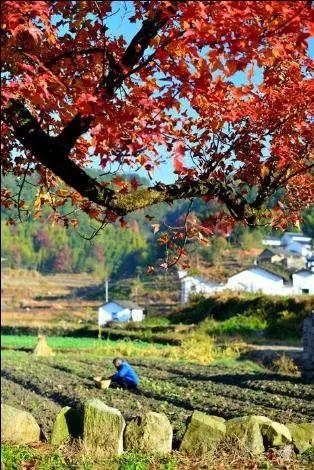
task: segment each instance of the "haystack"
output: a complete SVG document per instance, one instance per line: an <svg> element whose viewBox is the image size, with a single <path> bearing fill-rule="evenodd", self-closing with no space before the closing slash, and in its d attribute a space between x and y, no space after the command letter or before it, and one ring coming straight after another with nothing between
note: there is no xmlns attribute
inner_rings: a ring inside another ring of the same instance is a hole
<svg viewBox="0 0 314 470"><path fill-rule="evenodd" d="M53 356L54 354L53 350L49 347L46 341L46 337L43 335L38 335L38 342L33 352L35 356L45 356L45 357L49 356Z"/></svg>

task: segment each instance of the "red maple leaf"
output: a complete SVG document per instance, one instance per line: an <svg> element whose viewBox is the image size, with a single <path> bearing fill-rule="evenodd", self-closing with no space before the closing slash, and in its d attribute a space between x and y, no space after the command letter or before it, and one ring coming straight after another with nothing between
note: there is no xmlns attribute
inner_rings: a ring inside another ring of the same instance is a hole
<svg viewBox="0 0 314 470"><path fill-rule="evenodd" d="M174 165L174 173L180 174L184 171L183 159L185 155L185 146L183 142L181 141L177 141L174 146L174 160L173 158Z"/></svg>

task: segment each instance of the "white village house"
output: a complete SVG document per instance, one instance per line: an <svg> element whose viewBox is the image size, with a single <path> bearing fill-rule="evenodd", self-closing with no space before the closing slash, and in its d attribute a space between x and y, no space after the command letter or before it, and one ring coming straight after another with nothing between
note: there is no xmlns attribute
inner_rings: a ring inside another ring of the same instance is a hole
<svg viewBox="0 0 314 470"><path fill-rule="evenodd" d="M255 292L262 292L266 294L277 294L284 286L284 278L279 275L260 267L255 266L244 270L230 277L227 282L225 288L238 291Z"/></svg>
<svg viewBox="0 0 314 470"><path fill-rule="evenodd" d="M99 326L103 326L110 322L142 321L144 318L144 312L142 308L135 303L131 301L117 300L112 300L98 308L98 322Z"/></svg>
<svg viewBox="0 0 314 470"><path fill-rule="evenodd" d="M267 246L278 247L284 247L285 251L288 252L297 253L305 257L311 253L312 245L312 239L302 233L289 232L285 232L281 237L267 237L263 240L263 244Z"/></svg>
<svg viewBox="0 0 314 470"><path fill-rule="evenodd" d="M307 259L299 253L295 252L287 251L282 247L267 247L259 254L257 260L256 259L257 264L261 265L265 263L275 264L280 263L288 269L298 269L305 268L307 263Z"/></svg>
<svg viewBox="0 0 314 470"><path fill-rule="evenodd" d="M314 272L304 269L298 271L293 274L292 273L293 287L295 294L307 294L314 295Z"/></svg>
<svg viewBox="0 0 314 470"><path fill-rule="evenodd" d="M187 272L179 269L178 274L179 278L181 281L181 303L185 303L188 302L190 296L194 294L205 294L209 295L214 293L220 290L223 286L218 284L214 282L208 281L203 278L199 276L189 276Z"/></svg>
<svg viewBox="0 0 314 470"><path fill-rule="evenodd" d="M307 258L306 265L307 269L313 272L314 272L314 254L312 251L312 255L311 253Z"/></svg>
<svg viewBox="0 0 314 470"><path fill-rule="evenodd" d="M285 232L281 238L281 244L284 246L291 246L291 244L295 243L299 243L309 247L310 249L312 241L311 237L307 236L301 232L302 233L286 232Z"/></svg>
<svg viewBox="0 0 314 470"><path fill-rule="evenodd" d="M284 277L278 274L258 266L255 266L245 269L230 277L224 285L220 285L206 281L202 278L189 276L181 277L181 303L188 303L189 297L195 293L201 293L208 297L216 292L220 292L224 290L240 291L247 292L258 293L258 292L270 295L291 295L314 294L314 272L304 269L295 272L292 276L292 283L287 284Z"/></svg>

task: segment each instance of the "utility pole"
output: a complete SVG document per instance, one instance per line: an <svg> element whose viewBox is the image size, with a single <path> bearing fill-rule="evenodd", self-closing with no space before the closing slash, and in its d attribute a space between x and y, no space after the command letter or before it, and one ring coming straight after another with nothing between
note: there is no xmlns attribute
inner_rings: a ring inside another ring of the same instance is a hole
<svg viewBox="0 0 314 470"><path fill-rule="evenodd" d="M106 278L105 283L105 300L107 304L108 302L108 278Z"/></svg>
<svg viewBox="0 0 314 470"><path fill-rule="evenodd" d="M199 269L199 253L196 253L196 268Z"/></svg>

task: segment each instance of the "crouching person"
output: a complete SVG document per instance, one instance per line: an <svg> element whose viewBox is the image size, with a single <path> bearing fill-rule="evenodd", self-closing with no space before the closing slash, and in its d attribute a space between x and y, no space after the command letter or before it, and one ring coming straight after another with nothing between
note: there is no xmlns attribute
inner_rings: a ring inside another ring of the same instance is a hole
<svg viewBox="0 0 314 470"><path fill-rule="evenodd" d="M115 374L107 378L111 379L111 386L115 386L130 390L136 390L139 383L139 379L132 366L125 361L120 358L116 358L112 361L117 371Z"/></svg>

